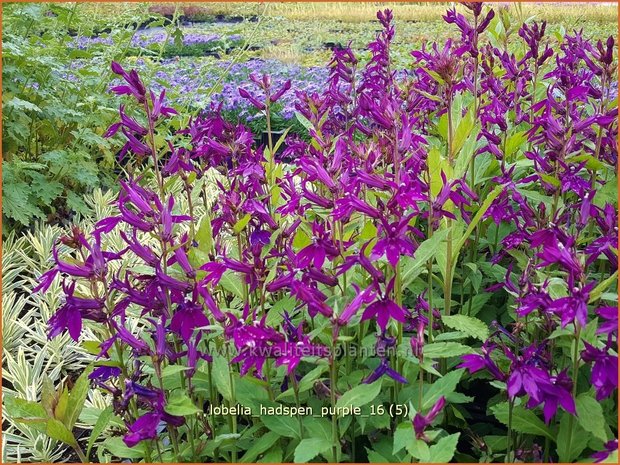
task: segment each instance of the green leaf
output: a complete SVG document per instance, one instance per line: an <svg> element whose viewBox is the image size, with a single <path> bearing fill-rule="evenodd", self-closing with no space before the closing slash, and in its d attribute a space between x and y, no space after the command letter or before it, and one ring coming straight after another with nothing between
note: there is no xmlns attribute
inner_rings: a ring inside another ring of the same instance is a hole
<svg viewBox="0 0 620 465"><path fill-rule="evenodd" d="M430 447L430 456L429 463L447 463L451 461L454 455L460 434L459 432L442 438L434 445Z"/></svg>
<svg viewBox="0 0 620 465"><path fill-rule="evenodd" d="M312 240L304 230L304 229L300 227L297 230L293 239L293 246L296 251L298 251L304 248L312 243Z"/></svg>
<svg viewBox="0 0 620 465"><path fill-rule="evenodd" d="M332 443L324 438L308 438L302 440L295 449L294 458L294 463L305 463L311 460L321 453L325 452L332 447Z"/></svg>
<svg viewBox="0 0 620 465"><path fill-rule="evenodd" d="M591 433L596 437L604 442L608 441L605 427L606 423L601 405L601 404L587 393L583 393L577 397L576 402L577 419L584 430Z"/></svg>
<svg viewBox="0 0 620 465"><path fill-rule="evenodd" d="M466 241L475 229L482 217L490 207L495 198L505 189L501 186L497 186L485 199L480 208L474 217L463 235L454 247L453 254L453 261L455 264L461 249Z"/></svg>
<svg viewBox="0 0 620 465"><path fill-rule="evenodd" d="M452 371L435 381L429 388L424 395L422 405L423 410L430 409L440 397L444 396L445 397L454 392L461 378L464 371L463 369L457 369L459 370Z"/></svg>
<svg viewBox="0 0 620 465"><path fill-rule="evenodd" d="M473 115L473 111L467 111L464 117L459 121L456 129L454 133L454 137L452 145L452 157L454 160L459 153L475 127L475 123Z"/></svg>
<svg viewBox="0 0 620 465"><path fill-rule="evenodd" d="M376 451L372 450L367 447L365 447L366 450L369 463L389 463L389 460L384 457L379 453Z"/></svg>
<svg viewBox="0 0 620 465"><path fill-rule="evenodd" d="M479 319L459 314L454 315L449 315L443 316L441 321L450 328L455 329L468 334L470 336L483 341L489 338L489 330L487 325Z"/></svg>
<svg viewBox="0 0 620 465"><path fill-rule="evenodd" d="M586 447L590 438L590 433L586 432L574 418L571 421L571 414L565 413L560 420L560 424L557 436L557 451L560 463L570 463L574 461ZM570 440L570 449L569 446L569 438Z"/></svg>
<svg viewBox="0 0 620 465"><path fill-rule="evenodd" d="M23 399L18 398L13 395L7 395L3 396L3 406L6 414L15 421L37 419L44 419L47 417L47 413L45 409L41 404Z"/></svg>
<svg viewBox="0 0 620 465"><path fill-rule="evenodd" d="M314 127L312 123L302 114L296 111L295 114L296 119L298 120L303 127L309 131L310 130Z"/></svg>
<svg viewBox="0 0 620 465"><path fill-rule="evenodd" d="M84 406L90 387L90 382L88 377L93 370L93 366L89 365L82 373L77 380L69 395L68 403L64 421L63 422L69 430L72 430Z"/></svg>
<svg viewBox="0 0 620 465"><path fill-rule="evenodd" d="M299 423L298 419L293 417L280 415L269 415L260 417L263 423L267 428L281 436L300 439Z"/></svg>
<svg viewBox="0 0 620 465"><path fill-rule="evenodd" d="M408 287L424 268L429 260L434 257L441 244L446 238L451 228L446 228L435 232L432 237L422 242L416 250L413 258L411 257L400 257L404 264L402 268L402 278L403 288Z"/></svg>
<svg viewBox="0 0 620 465"><path fill-rule="evenodd" d="M429 173L431 180L431 193L433 197L437 197L443 186L443 180L441 176L442 171L445 173L447 178L450 178L451 170L449 166L445 160L443 160L441 153L438 147L433 146L428 152L428 156L427 157Z"/></svg>
<svg viewBox="0 0 620 465"><path fill-rule="evenodd" d="M248 212L247 214L237 221L233 227L234 233L238 234L244 229L251 219L251 216Z"/></svg>
<svg viewBox="0 0 620 465"><path fill-rule="evenodd" d="M320 377L322 373L328 369L328 365L322 364L313 369L308 373L299 381L298 388L298 392L301 393L305 392L309 390L314 386L314 382ZM275 400L281 400L281 399L294 396L295 392L294 388L291 387L286 391L280 394Z"/></svg>
<svg viewBox="0 0 620 465"><path fill-rule="evenodd" d="M32 111L37 113L41 113L42 111L40 107L30 102L16 97L12 97L6 104L7 106L18 110L25 111Z"/></svg>
<svg viewBox="0 0 620 465"><path fill-rule="evenodd" d="M72 191L68 191L66 201L68 207L72 210L84 216L88 216L91 212L91 211L84 201L82 196L79 195Z"/></svg>
<svg viewBox="0 0 620 465"><path fill-rule="evenodd" d="M515 152L519 148L525 143L527 142L527 131L520 131L512 134L506 138L505 145L504 155L506 159L510 158Z"/></svg>
<svg viewBox="0 0 620 465"><path fill-rule="evenodd" d="M69 393L65 385L62 391L58 398L54 413L55 418L65 423L65 421L69 400Z"/></svg>
<svg viewBox="0 0 620 465"><path fill-rule="evenodd" d="M250 463L255 462L259 455L266 451L277 442L280 437L278 434L272 431L269 431L258 439L254 441L251 446L246 452L243 456L240 461L242 463Z"/></svg>
<svg viewBox="0 0 620 465"><path fill-rule="evenodd" d="M230 402L232 401L233 395L232 387L230 377L230 366L227 360L217 353L213 358L213 363L212 374L214 383L217 389L224 398Z"/></svg>
<svg viewBox="0 0 620 465"><path fill-rule="evenodd" d="M457 342L437 342L424 345L424 357L433 359L438 358L445 358L458 356L466 354L473 353L474 351L471 347Z"/></svg>
<svg viewBox="0 0 620 465"><path fill-rule="evenodd" d="M548 426L532 411L519 406L514 406L512 418L512 430L522 433L534 434L540 436L544 436L554 441L554 436ZM491 411L498 420L506 426L509 422L509 406L508 402L503 402L491 407Z"/></svg>
<svg viewBox="0 0 620 465"><path fill-rule="evenodd" d="M364 225L364 226L360 232L360 236L359 236L363 241L367 241L373 239L377 237L377 228L373 223L371 220L367 220Z"/></svg>
<svg viewBox="0 0 620 465"><path fill-rule="evenodd" d="M212 248L212 234L211 221L208 215L205 215L201 220L198 230L196 231L195 240L197 241L199 250L205 253L209 253Z"/></svg>
<svg viewBox="0 0 620 465"><path fill-rule="evenodd" d="M371 384L361 384L344 393L338 400L335 407L339 408L349 406L360 407L369 403L377 397L381 390L381 379L380 379Z"/></svg>
<svg viewBox="0 0 620 465"><path fill-rule="evenodd" d="M223 274L221 279L219 283L224 289L230 292L241 299L243 299L243 284L241 278L231 270L226 270Z"/></svg>
<svg viewBox="0 0 620 465"><path fill-rule="evenodd" d="M49 416L53 416L53 407L55 400L56 392L53 383L50 378L45 374L42 381L41 404Z"/></svg>
<svg viewBox="0 0 620 465"><path fill-rule="evenodd" d="M507 449L507 437L504 435L488 435L483 437L484 442L492 452L503 451Z"/></svg>
<svg viewBox="0 0 620 465"><path fill-rule="evenodd" d="M126 446L120 437L112 437L104 440L103 446L114 456L119 458L130 459L144 459L145 455L145 447L143 443L138 444L131 448Z"/></svg>
<svg viewBox="0 0 620 465"><path fill-rule="evenodd" d="M165 407L165 411L171 415L180 416L192 415L198 413L202 412L202 410L195 406L195 405L189 396L183 392L179 391L175 391L171 396L168 402Z"/></svg>
<svg viewBox="0 0 620 465"><path fill-rule="evenodd" d="M283 452L280 445L274 445L271 449L266 452L261 459L257 460L257 463L268 463L266 464L283 463Z"/></svg>
<svg viewBox="0 0 620 465"><path fill-rule="evenodd" d="M594 171L598 171L605 167L605 164L595 158L591 155L587 154L582 154L576 156L570 157L565 160L569 163L573 163L580 164L584 162L587 169Z"/></svg>
<svg viewBox="0 0 620 465"><path fill-rule="evenodd" d="M310 416L306 416L303 420L303 424L308 433L310 437L317 437L322 438L327 440L331 440L331 436L332 432L331 427L331 422L324 418L319 418Z"/></svg>
<svg viewBox="0 0 620 465"><path fill-rule="evenodd" d="M617 282L618 278L618 271L616 270L612 275L601 282L594 288L590 294L589 303L593 303L598 300L605 291L612 285Z"/></svg>
<svg viewBox="0 0 620 465"><path fill-rule="evenodd" d="M414 458L418 459L420 463L428 463L430 460L430 451L429 447L425 441L421 439L417 439L414 437L412 441L408 443L406 448L409 454L411 454Z"/></svg>
<svg viewBox="0 0 620 465"><path fill-rule="evenodd" d="M266 405L268 402L268 395L265 382L250 376L240 377L235 373L233 379L235 390L235 399L242 405L251 408L255 412L259 412L261 405Z"/></svg>
<svg viewBox="0 0 620 465"><path fill-rule="evenodd" d="M169 378L169 377L178 376L178 374L190 369L190 368L185 366L179 365L168 365L162 369L161 374L162 379Z"/></svg>
<svg viewBox="0 0 620 465"><path fill-rule="evenodd" d="M393 450L392 454L396 454L404 448L411 442L416 440L411 421L407 421L399 424L394 432Z"/></svg>
<svg viewBox="0 0 620 465"><path fill-rule="evenodd" d="M91 450L95 442L101 435L104 431L108 425L113 416L112 407L108 407L102 411L97 420L90 434L86 454L86 458L90 457Z"/></svg>
<svg viewBox="0 0 620 465"><path fill-rule="evenodd" d="M46 429L46 434L51 438L62 442L71 446L77 445L76 439L71 431L60 421L56 419L52 418L53 419L48 419Z"/></svg>

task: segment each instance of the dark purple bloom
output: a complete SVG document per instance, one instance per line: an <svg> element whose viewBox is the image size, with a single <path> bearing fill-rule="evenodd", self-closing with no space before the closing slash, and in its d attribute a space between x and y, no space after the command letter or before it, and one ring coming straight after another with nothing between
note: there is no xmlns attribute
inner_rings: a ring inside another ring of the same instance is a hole
<svg viewBox="0 0 620 465"><path fill-rule="evenodd" d="M373 372L366 378L362 381L366 384L372 383L380 378L385 375L386 375L399 382L404 384L408 383L407 379L400 374L389 366L389 360L386 358L382 358L381 362Z"/></svg>
<svg viewBox="0 0 620 465"><path fill-rule="evenodd" d="M133 447L143 440L152 439L157 439L158 435L157 429L162 420L160 413L150 412L138 418L133 424L129 425L127 434L123 438L124 443L129 447Z"/></svg>
<svg viewBox="0 0 620 465"><path fill-rule="evenodd" d="M582 359L586 362L592 362L591 382L596 391L596 399L600 401L611 396L618 387L618 357L609 353L608 346L604 349L598 349L584 341L585 349L581 354Z"/></svg>
<svg viewBox="0 0 620 465"><path fill-rule="evenodd" d="M609 441L604 445L605 449L601 451L595 452L592 456L596 463L600 463L605 461L614 452L618 450L618 439L614 439Z"/></svg>
<svg viewBox="0 0 620 465"><path fill-rule="evenodd" d="M435 419L441 412L445 406L446 400L444 396L441 396L436 402L426 415L424 415L420 412L416 413L412 421L415 433L417 439L427 440L425 433L425 429L432 424Z"/></svg>
<svg viewBox="0 0 620 465"><path fill-rule="evenodd" d="M210 325L208 318L204 314L201 306L189 302L185 302L179 306L172 317L170 324L170 329L174 332L180 335L183 340L187 343L192 335L195 329Z"/></svg>

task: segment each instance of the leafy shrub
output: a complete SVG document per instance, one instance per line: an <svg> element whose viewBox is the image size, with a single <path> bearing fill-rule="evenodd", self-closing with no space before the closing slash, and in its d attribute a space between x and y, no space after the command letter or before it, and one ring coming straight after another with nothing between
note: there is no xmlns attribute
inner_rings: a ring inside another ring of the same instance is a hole
<svg viewBox="0 0 620 465"><path fill-rule="evenodd" d="M128 18L118 17L119 25L112 24L110 35L115 45L103 49L87 50L71 49L68 45L73 39L68 32L77 27L84 33L88 33L85 27L96 28L98 24L88 24L79 15L77 4L70 8L57 4L30 4L25 6L12 4L3 8L3 213L5 232L30 226L35 220L46 219L57 221L85 211L82 195L98 186L113 185L113 170L118 144L100 136L114 119L116 104L107 92L111 76L106 64L112 59L123 57L133 33L124 27Z"/></svg>

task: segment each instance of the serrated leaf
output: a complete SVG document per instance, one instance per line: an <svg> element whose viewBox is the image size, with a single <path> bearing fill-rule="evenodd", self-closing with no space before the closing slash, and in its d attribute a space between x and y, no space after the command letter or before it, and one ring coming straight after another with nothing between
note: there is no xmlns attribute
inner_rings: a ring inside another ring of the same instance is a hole
<svg viewBox="0 0 620 465"><path fill-rule="evenodd" d="M332 447L332 443L324 438L306 438L301 441L295 449L294 458L294 463L305 463L311 460L321 453L324 452Z"/></svg>
<svg viewBox="0 0 620 465"><path fill-rule="evenodd" d="M61 421L66 424L65 421L69 400L69 393L66 387L64 387L58 398L54 413L55 418Z"/></svg>
<svg viewBox="0 0 620 465"><path fill-rule="evenodd" d="M292 438L300 438L299 423L298 419L290 416L274 415L267 415L261 417L262 422L267 428L281 436Z"/></svg>
<svg viewBox="0 0 620 465"><path fill-rule="evenodd" d="M431 463L447 463L451 461L454 455L460 434L461 433L455 433L440 439L437 443L430 447L430 456L428 462Z"/></svg>
<svg viewBox="0 0 620 465"><path fill-rule="evenodd" d="M512 417L512 429L518 432L538 435L547 437L555 442L554 436L548 426L532 411L519 406L514 406ZM498 420L506 426L509 422L509 406L508 402L503 402L491 407L491 411Z"/></svg>
<svg viewBox="0 0 620 465"><path fill-rule="evenodd" d="M365 448L366 450L369 463L389 463L389 460L384 457L379 453L366 447Z"/></svg>
<svg viewBox="0 0 620 465"><path fill-rule="evenodd" d="M428 463L430 459L430 449L428 445L425 441L421 439L417 439L414 437L412 441L407 444L406 448L407 452L413 456L414 458L418 459L420 463Z"/></svg>
<svg viewBox="0 0 620 465"><path fill-rule="evenodd" d="M557 451L560 463L572 463L581 453L586 447L590 438L590 433L586 432L574 418L571 421L571 415L565 413L560 420L560 424L557 435Z"/></svg>
<svg viewBox="0 0 620 465"><path fill-rule="evenodd" d="M451 228L447 228L435 232L432 237L422 242L416 250L413 257L400 257L403 263L402 270L402 278L403 287L408 287L424 268L429 260L434 257L441 244L446 238Z"/></svg>
<svg viewBox="0 0 620 465"><path fill-rule="evenodd" d="M338 400L336 404L337 409L348 406L359 407L367 404L376 398L380 392L381 388L381 379L380 379L371 384L361 384L344 393Z"/></svg>
<svg viewBox="0 0 620 465"><path fill-rule="evenodd" d="M170 397L168 402L165 407L165 411L171 415L179 416L183 416L192 415L203 411L196 406L188 395L183 392L175 391Z"/></svg>
<svg viewBox="0 0 620 465"><path fill-rule="evenodd" d="M235 372L233 379L235 390L235 399L242 405L251 408L255 412L260 410L261 405L267 406L268 402L268 394L266 388L266 382L250 376L239 377Z"/></svg>
<svg viewBox="0 0 620 465"><path fill-rule="evenodd" d="M250 463L255 462L259 455L266 451L277 442L280 437L278 434L272 431L269 431L263 435L252 443L251 447L247 450L239 462L243 463Z"/></svg>
<svg viewBox="0 0 620 465"><path fill-rule="evenodd" d="M126 446L120 437L112 437L106 439L103 444L103 445L112 455L120 458L129 459L144 459L145 453L144 444L140 443L131 448Z"/></svg>
<svg viewBox="0 0 620 465"><path fill-rule="evenodd" d="M450 328L466 333L470 336L483 341L487 340L489 337L489 330L487 325L479 319L459 314L447 315L442 317L442 322Z"/></svg>
<svg viewBox="0 0 620 465"><path fill-rule="evenodd" d="M601 404L587 393L583 393L577 397L576 402L577 419L584 430L591 433L599 439L605 442L607 441L607 436L605 427L606 423L601 405Z"/></svg>
<svg viewBox="0 0 620 465"><path fill-rule="evenodd" d="M230 402L231 402L233 397L232 392L232 387L230 377L230 366L225 358L218 354L213 355L213 363L212 374L214 383L217 389L224 398Z"/></svg>
<svg viewBox="0 0 620 465"><path fill-rule="evenodd" d="M222 275L219 284L226 290L230 292L241 299L243 298L243 284L241 278L231 270L226 270Z"/></svg>
<svg viewBox="0 0 620 465"><path fill-rule="evenodd" d="M394 432L393 449L393 454L396 454L404 448L411 442L416 440L411 421L407 421L398 425Z"/></svg>
<svg viewBox="0 0 620 465"><path fill-rule="evenodd" d="M430 409L440 397L444 396L445 397L449 394L455 391L464 371L462 368L448 373L434 382L425 393L423 397L422 408L425 410Z"/></svg>
<svg viewBox="0 0 620 465"><path fill-rule="evenodd" d="M471 347L457 342L436 342L424 345L424 356L431 359L440 358L445 358L458 356L475 352Z"/></svg>

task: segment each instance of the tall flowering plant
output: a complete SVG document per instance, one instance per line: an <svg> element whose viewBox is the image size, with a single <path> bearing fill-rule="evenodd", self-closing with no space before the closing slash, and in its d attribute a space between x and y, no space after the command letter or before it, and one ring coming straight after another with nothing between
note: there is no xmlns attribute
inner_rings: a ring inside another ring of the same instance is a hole
<svg viewBox="0 0 620 465"><path fill-rule="evenodd" d="M217 104L183 124L164 96L149 91L137 73L113 62L112 69L124 82L111 90L125 99L107 136L122 135L126 176L120 183L115 216L99 219L91 232L74 228L53 248L54 267L42 276L36 291L44 292L58 279L66 298L49 322L50 338L65 332L79 342L87 326L97 340L83 341L96 355L89 382L108 396L112 407L97 431L115 421L122 437L110 436L99 447L115 456L157 461L308 461L319 457L330 462L363 460L439 462L452 460L571 461L588 454L600 461L615 450L617 375L617 315L612 305L617 275L617 215L610 193L617 161L613 39L593 45L579 33L566 36L554 50L545 34L545 23L525 24L519 31L518 51L498 50L484 40L485 34L502 26L492 9L468 2L464 14L450 9L444 19L460 28L462 39L412 51L412 68L400 73L393 65L390 49L396 33L391 10L377 13L381 31L369 46L370 60L363 64L349 48L334 51L323 93L297 93L296 116L307 133L275 139L270 128L271 107L290 90L290 81L275 87L269 76L252 75L238 93L265 116L269 140L258 146L247 127L224 119ZM87 459L76 440L71 445Z"/></svg>

